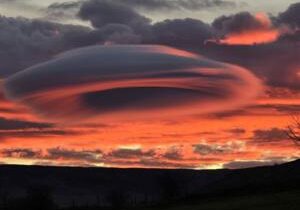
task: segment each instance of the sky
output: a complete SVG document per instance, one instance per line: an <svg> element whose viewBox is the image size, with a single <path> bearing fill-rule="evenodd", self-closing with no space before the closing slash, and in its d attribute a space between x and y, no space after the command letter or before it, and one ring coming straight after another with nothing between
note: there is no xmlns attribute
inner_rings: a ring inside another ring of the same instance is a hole
<svg viewBox="0 0 300 210"><path fill-rule="evenodd" d="M300 155L299 147L286 135L287 126L292 125L300 110L300 42L300 1L275 1L186 0L148 0L96 0L74 1L0 0L0 164L119 167L211 169L228 168L232 169L277 164L298 159Z"/></svg>

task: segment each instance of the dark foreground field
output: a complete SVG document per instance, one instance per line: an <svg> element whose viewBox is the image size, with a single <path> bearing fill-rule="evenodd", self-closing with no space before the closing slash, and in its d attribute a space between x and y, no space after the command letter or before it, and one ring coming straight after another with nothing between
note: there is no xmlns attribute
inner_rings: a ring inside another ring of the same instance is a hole
<svg viewBox="0 0 300 210"><path fill-rule="evenodd" d="M218 170L204 171L182 170L162 170L128 169L79 168L40 167L34 166L0 166L0 210L7 210L47 210L62 209L66 210L127 209L152 210L162 209L169 210L233 210L237 209L246 210L268 210L296 210L300 209L300 160L281 165L237 170Z"/></svg>
<svg viewBox="0 0 300 210"><path fill-rule="evenodd" d="M247 195L237 196L227 196L216 198L201 199L201 198L192 201L180 202L175 204L171 204L163 206L158 206L150 208L145 208L145 210L156 210L160 209L165 210L300 210L300 190L291 190L289 191L276 192L262 193L263 194L255 193Z"/></svg>

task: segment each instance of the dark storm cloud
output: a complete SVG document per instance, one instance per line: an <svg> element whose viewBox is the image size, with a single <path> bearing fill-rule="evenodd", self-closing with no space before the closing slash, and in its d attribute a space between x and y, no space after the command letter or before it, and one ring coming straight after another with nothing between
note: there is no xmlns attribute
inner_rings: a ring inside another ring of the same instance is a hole
<svg viewBox="0 0 300 210"><path fill-rule="evenodd" d="M103 40L105 40L104 44L108 43L115 44L136 44L141 42L142 38L141 36L136 34L133 30L133 29L126 25L118 24L108 24L100 28L97 33L96 31L95 34L102 34Z"/></svg>
<svg viewBox="0 0 300 210"><path fill-rule="evenodd" d="M121 148L112 151L106 155L106 158L112 159L110 158L117 159L130 159L141 158L150 157L154 157L156 154L155 150L152 150L144 151L141 149L140 148L136 149Z"/></svg>
<svg viewBox="0 0 300 210"><path fill-rule="evenodd" d="M0 15L0 26L1 30L0 39L0 54L1 60L0 67L1 71L0 76L8 75L21 70L29 66L48 59L54 55L67 49L81 46L80 37L88 32L90 29L78 26L64 25L38 20L31 20L23 18L8 18Z"/></svg>
<svg viewBox="0 0 300 210"><path fill-rule="evenodd" d="M81 1L74 1L70 2L61 2L63 3L57 2L52 4L48 6L45 10L46 15L45 18L48 19L56 21L67 20L74 19L76 18L76 14L78 11L83 2Z"/></svg>
<svg viewBox="0 0 300 210"><path fill-rule="evenodd" d="M277 25L283 24L289 27L289 33L285 34L286 35L282 37L281 40L286 41L293 43L296 43L300 41L300 29L299 31L300 23L300 3L296 3L291 5L290 6L287 10L282 13L279 14L278 17L275 17L274 20L275 21Z"/></svg>
<svg viewBox="0 0 300 210"><path fill-rule="evenodd" d="M132 4L126 4L116 1L112 2L111 1L87 1L81 8L82 12L87 15L85 18L93 23L100 21L100 23L96 24L99 30L92 33L88 39L92 40L96 37L106 41L101 43L155 43L186 47L186 48L195 47L201 48L206 40L210 40L214 37L220 37L233 34L253 32L250 43L268 42L276 41L276 39L293 41L293 39L299 40L296 32L290 33L282 33L280 24L274 24L274 19L282 19L277 17L272 19L265 15L255 15L248 12L244 12L229 16L223 16L216 19L211 26L199 20L193 19L178 19L162 21L151 25L146 17L142 16L134 9L130 8L130 5L153 4L153 2L131 1ZM222 58L225 55L227 61L231 63L237 63L251 69L260 76L265 79L272 86L291 86L296 89L299 83L294 78L298 68L298 59L294 59L299 53L299 47L296 46L290 47L283 43L278 43L261 46L254 46L254 48L243 49L235 48L226 48L226 46L220 46L219 49L207 46L200 51L206 53L207 50L211 52L212 57L218 56L223 52ZM72 4L62 4L61 8L72 8L80 3L76 2ZM112 13L100 13L107 5L111 5ZM290 9L281 14L282 18L288 14L291 13ZM112 25L108 28L115 28L113 33L110 29L101 29L107 25ZM132 22L140 22L139 27L133 27ZM159 1L159 4L170 5L164 1ZM126 14L129 13L126 18L122 18L122 14ZM283 74L286 69L289 73ZM61 6L57 5L53 8L58 8ZM123 11L118 15L119 9ZM141 25L144 30L139 30ZM232 50L233 54L227 53ZM275 66L274 61L278 62ZM296 4L290 7L296 7ZM257 37L263 37L258 40ZM259 33L259 36L254 33Z"/></svg>
<svg viewBox="0 0 300 210"><path fill-rule="evenodd" d="M1 59L0 68L0 76L4 76L12 74L25 68L38 63L49 59L55 55L66 50L89 45L102 44L107 42L118 43L136 43L140 41L140 37L135 34L129 26L117 24L109 24L98 30L93 30L86 27L53 23L42 20L33 20L22 18L11 18L0 16L0 26L1 30L0 39L0 55Z"/></svg>
<svg viewBox="0 0 300 210"><path fill-rule="evenodd" d="M263 29L265 26L265 24L258 20L255 16L248 12L243 12L229 16L222 16L218 18L216 18L212 24L213 27L219 30L225 34L230 33L238 33L246 30L257 29Z"/></svg>
<svg viewBox="0 0 300 210"><path fill-rule="evenodd" d="M295 4L291 4L287 10L279 15L278 18L279 23L283 23L287 24L296 29L300 27L300 3L293 3Z"/></svg>
<svg viewBox="0 0 300 210"><path fill-rule="evenodd" d="M137 9L141 9L154 11L177 10L185 10L196 11L217 8L233 8L245 6L247 4L244 2L238 3L234 1L220 0L145 0L114 0L110 2L117 4L126 5ZM85 1L80 1L67 2L59 3L54 3L47 7L51 10L59 10L61 11L71 9L78 8L85 2L89 2L92 0ZM106 0L95 0L98 2L103 2Z"/></svg>
<svg viewBox="0 0 300 210"><path fill-rule="evenodd" d="M118 2L133 6L134 7L150 10L180 10L182 9L187 10L191 10L191 11L195 10L200 11L198 10L203 10L211 8L232 8L240 6L244 5L243 4L239 4L233 1L219 0L145 0L117 0Z"/></svg>
<svg viewBox="0 0 300 210"><path fill-rule="evenodd" d="M143 112L145 117L155 117L155 115L162 117L162 110L168 109L167 115L187 114L193 112L201 113L212 112L219 109L223 110L230 109L243 105L257 96L257 93L260 89L260 82L245 69L209 60L198 55L168 47L148 45L115 46L98 46L79 49L65 53L48 62L23 71L7 79L5 83L8 95L14 99L31 106L39 112L49 117L65 120L78 117L82 118L95 117L112 117L116 114L123 118L122 113L134 112ZM184 109L178 109L179 105Z"/></svg>
<svg viewBox="0 0 300 210"><path fill-rule="evenodd" d="M82 5L83 1L70 1L68 2L56 2L51 4L46 8L50 11L57 11L55 10L63 11L75 9L80 9L78 8Z"/></svg>
<svg viewBox="0 0 300 210"><path fill-rule="evenodd" d="M200 20L192 19L178 19L162 21L154 24L150 24L150 20L137 12L136 10L129 6L116 1L97 1L93 0L84 2L79 1L53 4L49 6L48 13L53 13L53 17L59 18L61 12L66 12L70 10L80 10L78 16L90 21L98 28L95 30L85 27L51 23L44 20L31 20L23 18L12 18L0 17L1 32L0 39L0 56L3 58L0 64L1 71L0 75L5 76L21 70L27 67L46 60L59 53L67 50L83 46L108 43L119 44L146 43L155 43L166 44L174 46L197 46L201 47L207 39L211 39L214 34L214 29L208 24L204 23ZM107 13L107 9L112 10ZM105 12L100 11L105 10Z"/></svg>
<svg viewBox="0 0 300 210"><path fill-rule="evenodd" d="M229 46L211 45L201 49L203 50L196 49L196 51L202 51L206 56L215 58L224 62L234 63L249 69L259 77L263 79L267 85L274 87L279 87L297 90L300 88L299 77L298 72L300 68L300 62L298 58L300 51L300 47L296 43L298 42L281 42L279 41L276 43L261 45L249 46Z"/></svg>
<svg viewBox="0 0 300 210"><path fill-rule="evenodd" d="M212 29L209 25L199 20L189 18L183 19L166 20L152 25L150 19L140 14L129 5L131 4L126 4L122 1L123 4L117 1L96 0L92 0L83 3L79 11L78 16L84 20L88 20L96 28L101 29L108 24L123 25L131 28L133 34L140 37L141 41L144 43L167 44L172 45L203 45L206 40L212 37Z"/></svg>
<svg viewBox="0 0 300 210"><path fill-rule="evenodd" d="M0 131L7 130L12 130L29 129L39 129L52 128L53 126L52 124L44 123L33 122L18 120L9 119L1 118L0 116Z"/></svg>
<svg viewBox="0 0 300 210"><path fill-rule="evenodd" d="M265 130L260 129L256 130L253 131L253 135L252 139L256 141L257 142L274 142L278 141L287 140L288 139L287 132L285 129L273 128Z"/></svg>
<svg viewBox="0 0 300 210"><path fill-rule="evenodd" d="M128 2L120 1L94 0L84 1L65 3L57 3L49 6L48 11L49 14L56 18L63 16L70 16L68 11L77 8L79 11L77 16L84 20L90 21L92 25L100 30L107 25L117 25L129 28L131 36L138 37L142 43L149 43L175 45L203 45L206 40L212 38L213 31L209 24L207 24L199 20L189 18L183 19L166 20L152 25L150 19L142 15L134 9L136 6L140 7L143 5L146 7L151 5L154 7L159 7L165 5L166 8L170 8L181 5L190 6L191 8L195 8L201 4L201 7L205 7L215 5L222 5L221 1L179 1L175 3L175 1L134 1L128 0ZM123 41L123 43L133 43L129 42Z"/></svg>
<svg viewBox="0 0 300 210"><path fill-rule="evenodd" d="M202 46L206 40L210 39L213 35L213 31L211 27L207 24L201 21L196 19L187 18L185 19L179 19L167 20L157 23L152 26L152 42L154 43L165 44L173 46L179 45L188 46Z"/></svg>
<svg viewBox="0 0 300 210"><path fill-rule="evenodd" d="M81 19L90 21L92 25L96 28L100 28L108 24L121 24L126 25L132 27L135 31L140 32L147 28L151 20L141 15L131 7L124 4L120 4L114 1L100 0L91 0L83 3L79 11L78 15Z"/></svg>

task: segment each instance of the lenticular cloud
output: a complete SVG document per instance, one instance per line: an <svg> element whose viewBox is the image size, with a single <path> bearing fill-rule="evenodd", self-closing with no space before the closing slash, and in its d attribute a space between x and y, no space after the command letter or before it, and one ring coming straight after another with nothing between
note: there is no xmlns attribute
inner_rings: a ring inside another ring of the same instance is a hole
<svg viewBox="0 0 300 210"><path fill-rule="evenodd" d="M115 45L111 46L96 46L77 49L61 54L49 61L24 70L8 78L5 82L6 94L11 99L27 105L37 112L46 117L60 121L71 121L75 119L130 119L139 118L172 117L178 115L203 114L234 109L248 103L256 97L260 87L260 83L258 79L245 69L235 66L210 60L195 54L169 47L153 45L121 45L123 46Z"/></svg>

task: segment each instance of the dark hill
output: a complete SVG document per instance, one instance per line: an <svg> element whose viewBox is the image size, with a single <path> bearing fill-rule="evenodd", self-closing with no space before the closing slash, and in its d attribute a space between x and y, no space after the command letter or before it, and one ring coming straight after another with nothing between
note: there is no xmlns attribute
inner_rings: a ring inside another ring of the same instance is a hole
<svg viewBox="0 0 300 210"><path fill-rule="evenodd" d="M59 206L82 205L108 205L111 197L117 194L118 198L123 197L127 204L156 203L170 199L185 199L199 197L203 198L208 197L215 197L239 194L248 194L268 192L279 192L285 190L300 190L300 160L280 165L236 170L205 170L201 171L189 170L120 169L100 168L83 168L24 166L4 165L0 167L0 201L25 197L35 189L50 192L54 200Z"/></svg>

